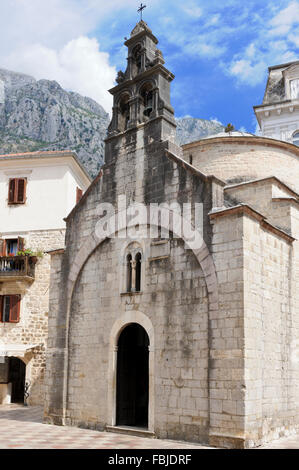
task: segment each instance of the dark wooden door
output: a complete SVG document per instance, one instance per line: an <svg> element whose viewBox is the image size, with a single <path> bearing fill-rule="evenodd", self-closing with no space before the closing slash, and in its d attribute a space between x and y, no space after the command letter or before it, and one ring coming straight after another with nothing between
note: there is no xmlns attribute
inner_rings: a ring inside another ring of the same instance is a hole
<svg viewBox="0 0 299 470"><path fill-rule="evenodd" d="M17 358L11 357L9 363L9 380L12 384L12 388L11 403L24 403L24 398L25 376L26 366L23 361Z"/></svg>
<svg viewBox="0 0 299 470"><path fill-rule="evenodd" d="M140 325L133 323L124 329L120 336L118 344L117 363L117 425L123 425L139 427L148 427L148 399L149 377L149 339L147 333Z"/></svg>

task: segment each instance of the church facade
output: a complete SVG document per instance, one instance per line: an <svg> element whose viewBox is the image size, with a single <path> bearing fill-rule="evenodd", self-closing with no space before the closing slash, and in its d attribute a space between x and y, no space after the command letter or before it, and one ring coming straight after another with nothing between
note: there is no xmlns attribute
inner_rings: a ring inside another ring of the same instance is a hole
<svg viewBox="0 0 299 470"><path fill-rule="evenodd" d="M110 91L114 98L113 115L106 141L105 165L67 219L65 249L52 252L48 343L45 388L45 422L190 441L232 448L253 447L280 436L297 432L299 427L299 262L298 249L299 221L299 149L290 143L234 132L209 138L180 147L176 145L174 112L170 102L170 84L175 76L167 70L156 37L142 20L136 26L125 43L128 48L128 65L126 71L118 73L117 85ZM136 218L136 211L143 214L143 218Z"/></svg>

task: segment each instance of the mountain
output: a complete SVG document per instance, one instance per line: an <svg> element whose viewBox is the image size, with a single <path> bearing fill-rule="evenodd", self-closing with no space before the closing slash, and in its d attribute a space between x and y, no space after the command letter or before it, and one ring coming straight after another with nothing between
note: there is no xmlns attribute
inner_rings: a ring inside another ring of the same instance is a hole
<svg viewBox="0 0 299 470"><path fill-rule="evenodd" d="M183 118L176 118L177 126L177 137L176 139L178 144L181 145L199 140L204 137L222 132L224 131L224 126L219 123L220 122L215 121L200 119L198 118L187 117Z"/></svg>
<svg viewBox="0 0 299 470"><path fill-rule="evenodd" d="M13 153L42 150L57 150L70 149L76 151L80 160L91 175L95 176L103 162L104 152L104 141L106 130L110 120L109 116L100 105L90 98L84 97L77 93L65 91L56 81L42 80L36 80L30 76L0 69L0 153Z"/></svg>
<svg viewBox="0 0 299 470"><path fill-rule="evenodd" d="M100 104L89 98L76 93L64 90L56 81L44 80L37 80L28 75L0 69L0 154L45 150L59 150L68 149L76 151L80 160L90 175L94 177L98 172L103 162L104 156L104 140L110 119L108 115ZM188 117L177 119L177 142L181 144L197 140L208 135L214 134L222 131L224 127L216 122Z"/></svg>

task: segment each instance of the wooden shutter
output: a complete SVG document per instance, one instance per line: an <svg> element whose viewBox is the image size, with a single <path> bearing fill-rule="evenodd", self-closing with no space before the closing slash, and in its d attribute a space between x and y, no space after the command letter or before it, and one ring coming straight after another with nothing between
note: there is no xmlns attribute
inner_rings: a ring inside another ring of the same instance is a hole
<svg viewBox="0 0 299 470"><path fill-rule="evenodd" d="M19 203L23 203L25 202L26 194L26 179L24 178L19 178L17 181L17 189L16 198L15 202Z"/></svg>
<svg viewBox="0 0 299 470"><path fill-rule="evenodd" d="M14 203L15 199L16 183L16 179L10 179L9 182L9 187L8 202L10 203Z"/></svg>
<svg viewBox="0 0 299 470"><path fill-rule="evenodd" d="M18 237L18 242L17 251L23 251L24 249L25 242L24 238L20 237Z"/></svg>
<svg viewBox="0 0 299 470"><path fill-rule="evenodd" d="M0 256L6 256L6 240L4 239L0 239Z"/></svg>
<svg viewBox="0 0 299 470"><path fill-rule="evenodd" d="M83 190L78 187L77 186L76 193L76 205L79 202L82 197L83 194Z"/></svg>
<svg viewBox="0 0 299 470"><path fill-rule="evenodd" d="M25 203L26 197L26 193L27 179L25 178L15 178L9 180L9 186L8 203L11 204L21 204Z"/></svg>
<svg viewBox="0 0 299 470"><path fill-rule="evenodd" d="M21 299L20 295L11 295L10 298L10 314L9 321L12 323L18 323L20 318L20 303Z"/></svg>

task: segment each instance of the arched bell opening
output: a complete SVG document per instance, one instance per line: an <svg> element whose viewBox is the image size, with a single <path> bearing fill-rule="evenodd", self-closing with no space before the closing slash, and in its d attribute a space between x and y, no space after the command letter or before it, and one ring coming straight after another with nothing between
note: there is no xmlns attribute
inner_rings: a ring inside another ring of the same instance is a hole
<svg viewBox="0 0 299 470"><path fill-rule="evenodd" d="M141 114L140 112L142 121L143 120L150 117L151 114L154 109L154 98L153 87L151 83L146 83L148 84L143 85L140 91L141 101L141 110L140 108Z"/></svg>
<svg viewBox="0 0 299 470"><path fill-rule="evenodd" d="M129 103L130 97L127 93L121 97L121 98L119 102L119 109L118 124L118 128L120 132L121 132L125 131L128 127L128 126L130 119L130 105Z"/></svg>
<svg viewBox="0 0 299 470"><path fill-rule="evenodd" d="M142 48L140 44L137 44L134 48L132 52L132 75L133 79L135 77L142 72Z"/></svg>

